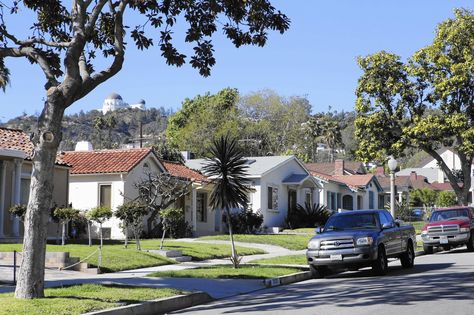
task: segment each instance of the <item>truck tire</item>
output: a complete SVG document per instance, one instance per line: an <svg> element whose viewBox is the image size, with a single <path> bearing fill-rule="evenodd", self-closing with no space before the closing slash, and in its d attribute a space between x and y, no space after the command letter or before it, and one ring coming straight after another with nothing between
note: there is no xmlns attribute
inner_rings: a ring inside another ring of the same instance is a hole
<svg viewBox="0 0 474 315"><path fill-rule="evenodd" d="M412 242L410 240L408 244L407 243L407 248L406 252L401 255L400 258L401 264L403 268L412 268L414 265L415 254Z"/></svg>
<svg viewBox="0 0 474 315"><path fill-rule="evenodd" d="M431 246L423 244L423 247L425 254L433 254L433 246Z"/></svg>
<svg viewBox="0 0 474 315"><path fill-rule="evenodd" d="M325 266L318 266L316 267L312 265L309 265L311 273L313 278L323 278L327 276L331 273L329 268Z"/></svg>
<svg viewBox="0 0 474 315"><path fill-rule="evenodd" d="M373 262L372 266L372 270L375 276L376 275L384 275L387 273L388 269L388 263L386 254L385 250L383 246L379 246L378 251L377 259Z"/></svg>
<svg viewBox="0 0 474 315"><path fill-rule="evenodd" d="M474 252L474 230L471 230L470 236L469 240L467 244L467 249L472 252L473 250Z"/></svg>

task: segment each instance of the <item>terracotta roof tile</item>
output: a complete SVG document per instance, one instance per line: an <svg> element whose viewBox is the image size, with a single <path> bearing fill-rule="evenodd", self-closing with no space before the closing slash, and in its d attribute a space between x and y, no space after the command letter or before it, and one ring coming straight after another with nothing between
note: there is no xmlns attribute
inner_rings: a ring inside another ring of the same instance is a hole
<svg viewBox="0 0 474 315"><path fill-rule="evenodd" d="M32 160L33 154L34 146L30 139L29 135L21 130L2 127L0 127L0 148L3 149L18 150L24 152L27 160ZM56 164L66 166L70 166L58 155L56 159Z"/></svg>
<svg viewBox="0 0 474 315"><path fill-rule="evenodd" d="M205 176L198 172L182 164L175 162L160 160L160 161L168 172L172 175L178 177L190 179L191 181L202 182L208 182L208 180Z"/></svg>
<svg viewBox="0 0 474 315"><path fill-rule="evenodd" d="M151 148L143 148L139 149L125 149L105 150L83 151L72 151L62 152L61 157L64 161L72 165L71 174L85 174L108 173L123 173L131 171L137 164L149 154L153 152Z"/></svg>
<svg viewBox="0 0 474 315"><path fill-rule="evenodd" d="M30 137L24 132L20 130L15 129L11 129L0 127L0 148L5 149L17 150L22 151L27 155L27 158L31 159L34 146L32 142L30 141Z"/></svg>
<svg viewBox="0 0 474 315"><path fill-rule="evenodd" d="M334 175L335 167L335 163L306 163L305 166L308 170L328 175ZM358 171L362 169L363 170L365 171L365 166L364 168L363 163L355 161L345 161L344 164L344 170L352 174L358 174Z"/></svg>

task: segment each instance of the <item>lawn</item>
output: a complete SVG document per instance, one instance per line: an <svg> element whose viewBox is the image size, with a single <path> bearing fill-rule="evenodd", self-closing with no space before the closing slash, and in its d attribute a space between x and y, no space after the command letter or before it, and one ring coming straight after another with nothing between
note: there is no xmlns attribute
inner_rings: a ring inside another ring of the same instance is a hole
<svg viewBox="0 0 474 315"><path fill-rule="evenodd" d="M302 234L315 235L315 228L300 228L296 229L287 229L283 230L283 233L295 233Z"/></svg>
<svg viewBox="0 0 474 315"><path fill-rule="evenodd" d="M193 257L193 260L202 260L231 257L231 249L230 245L222 244L207 244L203 243L181 242L169 240L165 240L164 245L164 249L169 250L181 250L184 255ZM259 249L236 246L236 249L239 255L245 255L264 254L265 252ZM142 249L158 249L160 244L160 240L144 240L140 243L142 244Z"/></svg>
<svg viewBox="0 0 474 315"><path fill-rule="evenodd" d="M70 314L80 314L120 306L126 304L132 304L144 301L174 296L183 293L177 290L164 288L157 289L121 286L85 284L67 287L45 289L45 298L41 299L27 300L21 300L13 298L13 293L8 293L0 294L0 314L39 314L43 315Z"/></svg>
<svg viewBox="0 0 474 315"><path fill-rule="evenodd" d="M311 235L282 234L266 234L256 235L238 234L234 236L235 241L251 243L269 244L274 245L280 246L292 250L302 250L307 248L307 244L311 237ZM207 236L199 238L201 240L227 240L229 239L227 235L218 235L216 236Z"/></svg>
<svg viewBox="0 0 474 315"><path fill-rule="evenodd" d="M175 263L174 261L157 254L146 252L147 249L159 249L160 240L154 239L141 240L142 247L142 251L136 251L134 242L130 242L127 249L124 248L122 243L118 241L107 241L103 248L101 271L105 272L113 272ZM178 249L183 251L183 255L189 255L195 260L201 260L225 257L229 257L231 250L229 245L222 244L216 245L199 243L177 242L170 240L165 240L165 249ZM98 249L97 244L90 247L86 244L68 244L64 246L48 244L47 251L54 252L70 252L70 257L80 257L82 260ZM0 244L0 251L22 251L22 244ZM259 254L264 253L262 250L242 247L237 247L239 255ZM97 266L98 262L98 253L96 253L87 261L93 266Z"/></svg>
<svg viewBox="0 0 474 315"><path fill-rule="evenodd" d="M153 277L168 277L191 278L227 279L267 279L299 272L302 270L298 268L284 267L249 265L242 265L236 269L231 265L217 265L215 266L205 267L172 271L155 272L147 275Z"/></svg>
<svg viewBox="0 0 474 315"><path fill-rule="evenodd" d="M277 257L260 259L251 261L251 263L260 264L266 264L287 265L307 265L307 260L306 255L302 254L300 255L293 255L281 256Z"/></svg>

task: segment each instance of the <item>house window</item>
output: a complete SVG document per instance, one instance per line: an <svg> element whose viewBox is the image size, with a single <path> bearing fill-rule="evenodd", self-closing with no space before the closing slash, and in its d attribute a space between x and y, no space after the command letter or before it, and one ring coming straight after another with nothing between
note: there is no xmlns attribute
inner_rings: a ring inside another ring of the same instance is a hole
<svg viewBox="0 0 474 315"><path fill-rule="evenodd" d="M312 199L312 194L310 190L307 190L305 194L305 203L311 205L313 204Z"/></svg>
<svg viewBox="0 0 474 315"><path fill-rule="evenodd" d="M202 222L207 222L207 194L205 193L197 193L196 199L197 203L196 205L197 217L197 221Z"/></svg>
<svg viewBox="0 0 474 315"><path fill-rule="evenodd" d="M107 185L99 185L99 206L111 208L112 204L111 203L111 185L109 184Z"/></svg>
<svg viewBox="0 0 474 315"><path fill-rule="evenodd" d="M270 210L278 210L278 188L269 186L267 192L268 192L267 207Z"/></svg>
<svg viewBox="0 0 474 315"><path fill-rule="evenodd" d="M374 209L374 193L371 191L369 191L369 209Z"/></svg>

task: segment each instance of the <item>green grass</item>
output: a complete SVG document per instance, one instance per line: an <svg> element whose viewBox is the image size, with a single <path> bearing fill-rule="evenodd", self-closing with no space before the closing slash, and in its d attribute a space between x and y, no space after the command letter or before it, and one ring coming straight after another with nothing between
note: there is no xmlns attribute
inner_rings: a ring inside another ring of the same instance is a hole
<svg viewBox="0 0 474 315"><path fill-rule="evenodd" d="M159 249L160 240L154 239L149 239L145 240L141 240L142 251L136 251L136 247L134 242L130 242L127 249L124 248L122 243L117 241L106 242L103 249L101 270L105 272L113 272L175 263L176 262L159 255L146 252L147 249ZM184 255L189 255L195 260L200 260L227 257L230 256L231 250L229 245L222 244L216 245L210 244L183 242L177 242L170 240L165 240L165 245L164 249L182 250ZM98 249L98 245L94 245L90 247L86 244L68 244L64 246L47 244L47 251L52 252L70 252L70 257L80 257L82 260ZM237 250L240 255L261 254L266 252L261 250L251 248L237 247ZM0 244L0 251L22 251L22 244ZM98 262L98 252L87 261L93 266L97 266Z"/></svg>
<svg viewBox="0 0 474 315"><path fill-rule="evenodd" d="M8 293L0 294L0 314L26 314L30 315L37 314L45 315L54 314L77 314L111 308L127 304L139 303L143 301L156 299L178 295L183 293L177 290L164 288L157 289L122 286L113 286L90 284L72 286L60 288L50 288L45 290L45 298L40 299L26 300L15 299L12 293Z"/></svg>
<svg viewBox="0 0 474 315"><path fill-rule="evenodd" d="M231 257L231 249L230 245L222 244L207 244L203 243L181 242L169 240L165 240L164 245L164 250L182 250L183 255L190 256L195 260L203 260L219 258ZM245 255L264 254L265 251L258 249L237 246L236 249L239 255ZM158 249L160 245L160 240L142 240L142 249Z"/></svg>
<svg viewBox="0 0 474 315"><path fill-rule="evenodd" d="M130 244L126 250L122 244L118 244L115 242L112 244L105 244L102 251L102 261L101 270L105 272L114 272L124 270L136 269L138 268L171 264L175 262L162 256L142 251L135 251L135 244ZM82 260L98 249L97 245L90 246L83 244L68 244L64 246L47 244L47 251L52 252L69 252L71 257L80 257ZM0 251L11 251L15 250L20 251L22 250L22 244L0 244ZM93 266L97 266L98 262L98 253L96 253L87 261Z"/></svg>
<svg viewBox="0 0 474 315"><path fill-rule="evenodd" d="M235 241L251 243L269 244L274 245L280 246L292 250L299 250L306 249L307 244L311 237L310 235L300 235L278 234L254 235L238 234L234 236ZM216 236L207 236L199 238L201 240L228 240L228 235L218 235Z"/></svg>
<svg viewBox="0 0 474 315"><path fill-rule="evenodd" d="M293 255L281 256L277 257L260 259L251 261L251 263L264 264L288 265L307 265L307 260L306 255L302 254L300 255Z"/></svg>
<svg viewBox="0 0 474 315"><path fill-rule="evenodd" d="M294 273L301 271L299 268L283 267L248 265L242 265L236 269L231 265L218 265L214 266L174 271L155 272L147 275L153 277L169 277L192 278L226 279L266 279Z"/></svg>

